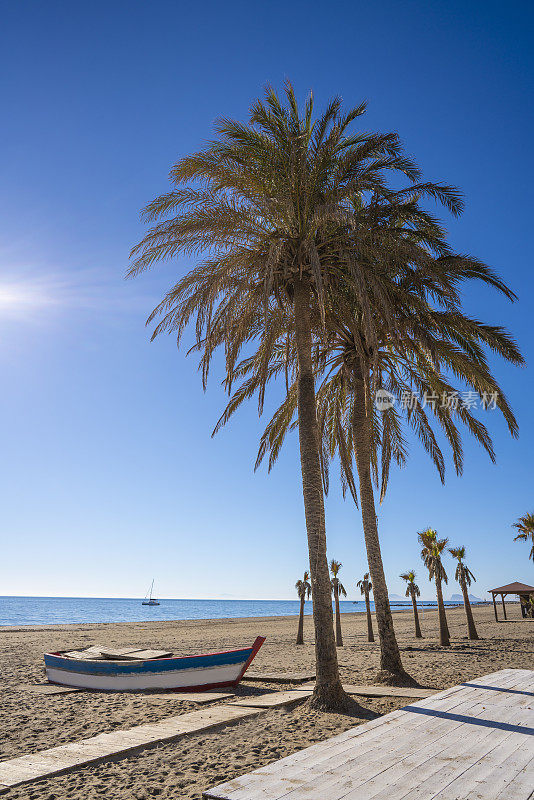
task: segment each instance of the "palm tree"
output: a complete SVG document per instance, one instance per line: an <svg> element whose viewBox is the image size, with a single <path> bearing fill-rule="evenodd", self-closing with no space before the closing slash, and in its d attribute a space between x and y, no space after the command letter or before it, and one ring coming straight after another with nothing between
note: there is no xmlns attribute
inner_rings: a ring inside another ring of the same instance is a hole
<svg viewBox="0 0 534 800"><path fill-rule="evenodd" d="M372 589L372 584L369 579L369 573L365 573L362 579L357 582L357 586L360 590L361 594L365 596L368 636L368 642L375 642L373 630L369 596L370 592Z"/></svg>
<svg viewBox="0 0 534 800"><path fill-rule="evenodd" d="M519 531L518 535L514 537L514 541L530 541L532 545L529 556L534 562L534 513L528 513L519 518L518 522L514 523L513 526Z"/></svg>
<svg viewBox="0 0 534 800"><path fill-rule="evenodd" d="M364 103L343 115L339 98L332 101L320 118L313 119L313 100L310 96L301 114L292 87L287 84L285 105L271 88L266 91L266 100L253 103L248 124L222 118L216 124L217 138L200 151L180 160L171 170L172 189L145 206L145 220L155 223L132 252L133 263L128 276L136 275L162 260L202 254L202 262L175 284L149 318L149 323L162 316L152 335L174 331L179 344L187 324L196 318L196 349L202 349L202 374L205 385L215 347L224 346L230 389L234 367L242 348L261 337L259 392L260 413L271 361L281 330L270 326L272 310L282 307L287 324L283 334L295 349L297 366L296 388L302 482L310 564L316 653L316 685L310 702L313 707L335 709L350 704L340 682L336 651L326 545L325 519L312 347L314 318L326 322L325 287L334 285L337 266L334 253L353 266L351 283L355 292L361 284L357 269L361 254L352 251L355 232L351 215L353 197L386 190L387 176L398 172L415 184L419 174L413 163L404 156L397 134L352 134L348 128L365 110ZM435 190L440 196L455 195L443 186ZM422 185L420 194L430 194Z"/></svg>
<svg viewBox="0 0 534 800"><path fill-rule="evenodd" d="M311 596L311 586L309 582L309 572L305 571L302 580L298 580L295 585L300 602L299 623L296 643L297 645L304 644L303 632L304 616L304 608L305 600Z"/></svg>
<svg viewBox="0 0 534 800"><path fill-rule="evenodd" d="M441 556L448 543L448 539L438 539L436 530L430 528L418 533L419 540L423 546L421 552L421 557L425 565L429 571L429 580L435 580L439 618L440 638L440 642L441 646L450 646L450 636L446 616L442 590L442 582L448 583L448 578L441 561Z"/></svg>
<svg viewBox="0 0 534 800"><path fill-rule="evenodd" d="M400 577L407 582L405 596L411 598L413 607L415 630L415 634L416 638L423 638L421 631L419 620L416 598L420 596L420 590L418 586L415 582L416 572L412 570L408 572L401 574Z"/></svg>
<svg viewBox="0 0 534 800"><path fill-rule="evenodd" d="M450 554L458 561L455 573L455 580L459 583L463 595L465 612L467 618L469 639L474 640L479 640L474 620L469 598L468 589L472 581L476 582L476 578L464 562L465 554L465 546L455 548L449 548Z"/></svg>
<svg viewBox="0 0 534 800"><path fill-rule="evenodd" d="M338 574L342 566L341 562L332 559L330 563L331 581L331 588L333 593L335 605L336 642L337 647L343 646L340 616L339 599L340 594L346 597L347 593L343 585L338 578Z"/></svg>

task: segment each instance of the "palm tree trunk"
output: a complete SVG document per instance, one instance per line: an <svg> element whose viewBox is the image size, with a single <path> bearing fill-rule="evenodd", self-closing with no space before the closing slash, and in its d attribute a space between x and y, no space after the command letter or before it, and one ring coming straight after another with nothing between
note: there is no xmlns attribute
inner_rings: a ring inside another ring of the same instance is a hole
<svg viewBox="0 0 534 800"><path fill-rule="evenodd" d="M413 607L414 618L415 628L415 634L416 638L423 638L421 631L419 620L416 598L412 592L411 596Z"/></svg>
<svg viewBox="0 0 534 800"><path fill-rule="evenodd" d="M373 590L381 654L380 663L382 674L377 677L384 680L406 675L401 659L398 645L396 640L380 548L371 475L370 425L366 402L366 396L363 373L359 367L355 367L353 374L355 398L353 420L353 433L355 456L358 471L362 520L369 568ZM393 673L392 677L387 675Z"/></svg>
<svg viewBox="0 0 534 800"><path fill-rule="evenodd" d="M312 361L310 307L310 281L305 275L294 281L295 336L298 362L298 405L299 437L304 504L309 551L315 637L316 673L316 683L311 700L312 707L333 710L348 706L350 701L343 689L339 674L334 634L330 578L327 558L324 501L319 449L319 436L316 412L315 388Z"/></svg>
<svg viewBox="0 0 534 800"><path fill-rule="evenodd" d="M303 630L304 614L304 610L305 598L301 596L300 601L300 609L298 629L296 644L299 645L304 644Z"/></svg>
<svg viewBox="0 0 534 800"><path fill-rule="evenodd" d="M468 627L468 635L470 640L478 640L479 638L475 625L472 611L468 594L468 590L465 581L461 582L461 586L464 602L464 606L467 619Z"/></svg>
<svg viewBox="0 0 534 800"><path fill-rule="evenodd" d="M437 577L435 578L436 586L439 620L440 636L440 646L450 646L450 636L446 616L443 598L441 580L441 579Z"/></svg>
<svg viewBox="0 0 534 800"><path fill-rule="evenodd" d="M373 630L371 612L370 607L369 594L367 591L365 594L366 612L367 618L368 638L368 642L374 642L375 640Z"/></svg>
<svg viewBox="0 0 534 800"><path fill-rule="evenodd" d="M340 617L339 594L339 590L337 586L334 587L335 611L336 633L336 646L338 647L343 646L343 641L341 627Z"/></svg>

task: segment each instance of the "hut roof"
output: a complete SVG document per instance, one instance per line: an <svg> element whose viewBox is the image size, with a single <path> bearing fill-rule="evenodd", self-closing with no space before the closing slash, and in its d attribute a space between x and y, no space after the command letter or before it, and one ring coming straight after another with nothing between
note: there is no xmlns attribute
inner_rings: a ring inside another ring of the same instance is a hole
<svg viewBox="0 0 534 800"><path fill-rule="evenodd" d="M534 586L530 586L519 582L514 582L507 585L490 590L488 591L493 594L495 593L514 594L526 594L534 592Z"/></svg>

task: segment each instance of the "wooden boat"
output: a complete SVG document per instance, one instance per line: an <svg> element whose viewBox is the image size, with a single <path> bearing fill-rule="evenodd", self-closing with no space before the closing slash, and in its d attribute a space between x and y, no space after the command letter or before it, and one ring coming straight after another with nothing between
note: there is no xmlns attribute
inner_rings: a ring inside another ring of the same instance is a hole
<svg viewBox="0 0 534 800"><path fill-rule="evenodd" d="M46 653L44 657L47 677L49 682L73 687L106 691L134 691L154 689L164 689L186 691L203 691L217 688L237 686L263 643L265 637L257 637L253 645L243 649L183 657L174 657L170 654L160 655L162 651L131 650L119 651L108 651L97 648L90 648L85 651L69 651Z"/></svg>
<svg viewBox="0 0 534 800"><path fill-rule="evenodd" d="M151 596L152 595L154 584L154 580L153 578L149 591L142 602L142 605L149 606L156 606L160 605L159 601Z"/></svg>

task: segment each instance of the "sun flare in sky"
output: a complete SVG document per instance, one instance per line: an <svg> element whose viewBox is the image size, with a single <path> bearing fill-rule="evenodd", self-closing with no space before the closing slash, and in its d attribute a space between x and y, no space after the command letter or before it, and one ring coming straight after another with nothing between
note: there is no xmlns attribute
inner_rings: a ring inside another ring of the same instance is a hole
<svg viewBox="0 0 534 800"><path fill-rule="evenodd" d="M37 310L50 306L54 304L54 298L49 289L38 283L34 284L28 281L4 280L0 282L0 317L23 316L28 313L33 313Z"/></svg>

